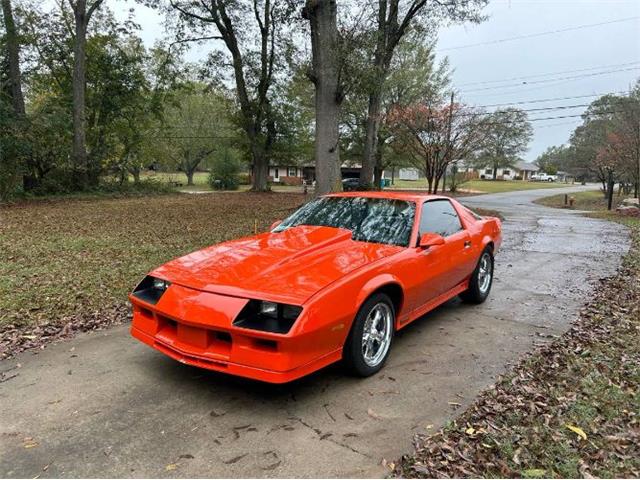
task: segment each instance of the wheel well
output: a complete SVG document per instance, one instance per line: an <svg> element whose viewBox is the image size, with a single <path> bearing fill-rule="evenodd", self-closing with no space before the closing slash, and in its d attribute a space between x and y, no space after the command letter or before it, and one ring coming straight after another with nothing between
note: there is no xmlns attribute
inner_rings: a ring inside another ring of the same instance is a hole
<svg viewBox="0 0 640 480"><path fill-rule="evenodd" d="M404 294L401 286L395 283L390 283L380 287L373 292L372 291L372 295L376 293L383 293L387 295L391 300L393 304L395 312L397 317L402 307L404 298Z"/></svg>
<svg viewBox="0 0 640 480"><path fill-rule="evenodd" d="M485 247L485 248L489 248L493 254L494 250L494 245L493 241L490 241Z"/></svg>

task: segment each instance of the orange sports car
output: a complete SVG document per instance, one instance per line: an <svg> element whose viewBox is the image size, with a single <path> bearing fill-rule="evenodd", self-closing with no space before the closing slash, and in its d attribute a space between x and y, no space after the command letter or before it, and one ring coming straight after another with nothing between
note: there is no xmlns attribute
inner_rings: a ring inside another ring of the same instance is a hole
<svg viewBox="0 0 640 480"><path fill-rule="evenodd" d="M482 303L488 296L492 283L495 255L501 243L501 224L498 218L481 217L454 200L445 197L407 193L351 192L322 196L306 204L282 222L276 222L268 232L215 245L171 261L149 273L129 296L133 306L132 336L182 363L274 383L286 383L340 360L356 375L369 376L381 369L389 354L395 332L456 295L469 302Z"/></svg>

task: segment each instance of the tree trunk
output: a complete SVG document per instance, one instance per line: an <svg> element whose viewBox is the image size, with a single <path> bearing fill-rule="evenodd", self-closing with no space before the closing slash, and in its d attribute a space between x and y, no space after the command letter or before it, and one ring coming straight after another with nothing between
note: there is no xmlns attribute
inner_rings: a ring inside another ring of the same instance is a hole
<svg viewBox="0 0 640 480"><path fill-rule="evenodd" d="M492 176L493 180L497 180L497 170L498 168L496 164L494 164L493 168L493 172Z"/></svg>
<svg viewBox="0 0 640 480"><path fill-rule="evenodd" d="M136 167L129 170L129 171L133 177L134 183L136 185L140 183L140 169Z"/></svg>
<svg viewBox="0 0 640 480"><path fill-rule="evenodd" d="M185 170L185 173L187 177L187 185L189 186L193 186L194 184L193 180L194 174L194 170Z"/></svg>
<svg viewBox="0 0 640 480"><path fill-rule="evenodd" d="M607 187L607 208L609 211L612 210L613 199L614 187L615 185L612 172L609 172L608 176Z"/></svg>
<svg viewBox="0 0 640 480"><path fill-rule="evenodd" d="M307 0L303 15L309 20L311 29L312 58L313 72L312 77L315 87L316 126L315 151L316 179L316 195L342 190L340 157L339 152L339 131L338 127L340 108L342 101L342 95L338 75L338 49L337 10L336 0Z"/></svg>
<svg viewBox="0 0 640 480"><path fill-rule="evenodd" d="M9 65L9 79L10 83L13 109L18 118L25 116L25 106L21 82L20 59L20 48L19 41L14 19L10 0L2 0L2 7L6 33L5 35Z"/></svg>
<svg viewBox="0 0 640 480"><path fill-rule="evenodd" d="M429 193L437 194L438 192L439 184L441 176L436 175L434 179L433 191Z"/></svg>
<svg viewBox="0 0 640 480"><path fill-rule="evenodd" d="M268 159L264 152L254 142L254 146L252 150L253 167L252 184L252 191L264 192L269 190L268 179Z"/></svg>
<svg viewBox="0 0 640 480"><path fill-rule="evenodd" d="M428 194L434 193L433 192L432 188L433 182L433 177L431 174L427 174L426 179L427 177Z"/></svg>
<svg viewBox="0 0 640 480"><path fill-rule="evenodd" d="M73 130L72 163L80 186L86 186L88 182L88 171L86 145L85 104L86 74L86 43L87 23L86 0L77 0L74 9L75 28L74 51L74 62L72 82L73 98Z"/></svg>
<svg viewBox="0 0 640 480"><path fill-rule="evenodd" d="M362 162L362 167L360 173L360 183L367 186L371 185L371 180L375 173L375 167L377 159L378 133L380 121L381 102L382 98L379 87L376 85L374 90L369 97L368 113L366 121L366 132L363 157ZM374 181L374 188L378 188L379 184Z"/></svg>
<svg viewBox="0 0 640 480"><path fill-rule="evenodd" d="M374 172L373 178L374 176L373 185L373 189L378 190L382 189L382 178L383 170L376 161L376 164L374 168Z"/></svg>
<svg viewBox="0 0 640 480"><path fill-rule="evenodd" d="M638 199L640 199L640 154L637 159L637 177L636 181L634 185L634 197Z"/></svg>

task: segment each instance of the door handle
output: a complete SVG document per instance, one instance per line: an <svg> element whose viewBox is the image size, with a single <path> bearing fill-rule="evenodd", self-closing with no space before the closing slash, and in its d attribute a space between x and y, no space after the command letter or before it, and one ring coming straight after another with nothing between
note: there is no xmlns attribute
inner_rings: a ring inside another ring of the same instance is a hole
<svg viewBox="0 0 640 480"><path fill-rule="evenodd" d="M471 246L471 242L472 241L468 240L464 242L464 248L470 248Z"/></svg>

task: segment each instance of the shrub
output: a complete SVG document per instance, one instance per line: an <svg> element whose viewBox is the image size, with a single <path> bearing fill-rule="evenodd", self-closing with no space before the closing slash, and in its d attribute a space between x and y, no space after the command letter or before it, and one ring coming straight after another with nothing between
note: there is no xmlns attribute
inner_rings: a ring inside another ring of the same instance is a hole
<svg viewBox="0 0 640 480"><path fill-rule="evenodd" d="M234 156L230 150L224 149L220 154L215 156L212 162L212 167L208 178L208 182L211 188L217 190L237 190L240 183L240 175L241 166L239 160Z"/></svg>
<svg viewBox="0 0 640 480"><path fill-rule="evenodd" d="M241 185L250 185L251 183L251 177L249 173L245 172L244 173L240 173L238 176L240 186Z"/></svg>

